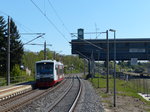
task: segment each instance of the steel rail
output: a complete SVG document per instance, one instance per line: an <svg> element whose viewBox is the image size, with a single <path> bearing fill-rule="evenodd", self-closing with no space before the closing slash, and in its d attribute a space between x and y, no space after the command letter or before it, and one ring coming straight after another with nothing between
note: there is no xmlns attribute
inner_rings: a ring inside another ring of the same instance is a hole
<svg viewBox="0 0 150 112"><path fill-rule="evenodd" d="M80 86L79 91L72 105L69 110L69 112L73 112L75 108L75 106L76 106L79 99L81 95L82 91L82 83L80 78L78 77L77 77L79 81L79 88Z"/></svg>
<svg viewBox="0 0 150 112"><path fill-rule="evenodd" d="M74 78L73 79L71 84L70 82L70 85L65 89L65 93L57 99L57 101L51 106L50 106L48 110L49 110L49 112L53 110L62 99L67 95L69 91L72 87L73 86Z"/></svg>
<svg viewBox="0 0 150 112"><path fill-rule="evenodd" d="M46 91L42 92L39 94L34 96L19 103L14 105L7 108L2 108L4 109L0 110L0 112L3 112L14 111L20 108L25 105L29 104L30 103L34 100L36 100L44 96L50 92L54 91L55 90L60 87L61 87L62 84L66 82L66 79L64 80L59 84L52 88L47 89ZM17 100L17 97L16 98ZM7 103L8 103L8 102L7 101Z"/></svg>
<svg viewBox="0 0 150 112"><path fill-rule="evenodd" d="M78 101L80 97L82 90L82 84L80 79L79 79L80 78L76 76L77 80L78 78L79 83L79 88L75 98L74 99L71 105L68 109L68 112L73 112ZM73 81L71 85L70 85L65 93L59 98L57 100L49 109L49 112L51 112L61 101L65 98L72 88L73 86L74 81L74 77L73 76Z"/></svg>

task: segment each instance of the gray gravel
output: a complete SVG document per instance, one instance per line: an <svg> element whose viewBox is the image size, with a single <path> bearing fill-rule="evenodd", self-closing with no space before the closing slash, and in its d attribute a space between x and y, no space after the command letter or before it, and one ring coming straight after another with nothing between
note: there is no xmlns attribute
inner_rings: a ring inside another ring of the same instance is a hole
<svg viewBox="0 0 150 112"><path fill-rule="evenodd" d="M75 77L73 84L73 85L69 91L61 101L55 106L51 112L68 112L77 95L78 94L79 86L79 80L76 78Z"/></svg>
<svg viewBox="0 0 150 112"><path fill-rule="evenodd" d="M101 101L100 98L101 97L97 95L94 89L89 81L82 79L83 81L83 87L82 94L78 103L75 109L75 112L104 112L103 106L102 105L100 101Z"/></svg>
<svg viewBox="0 0 150 112"><path fill-rule="evenodd" d="M101 103L99 102L101 101L99 96L96 93L90 82L89 82L86 80L82 79L83 81L83 87L82 94L78 103L75 109L75 112L104 112L104 110ZM61 93L62 93L64 89L61 89L57 90L53 93L51 93L48 95L40 99L35 101L30 104L25 106L24 108L18 110L16 111L23 112L47 112L48 110L47 108L53 103L54 99L58 99L57 98L60 94ZM63 87L67 86L65 85L67 84L63 85Z"/></svg>
<svg viewBox="0 0 150 112"><path fill-rule="evenodd" d="M15 111L18 112L48 112L49 109L48 108L54 103L55 99L57 99L61 94L60 93L64 92L64 88L68 87L66 86L69 85L70 81L70 78L69 81L68 81L64 84L61 86L62 87L58 89L52 92L51 92L45 96L32 102L32 103L25 106L24 107L17 110Z"/></svg>

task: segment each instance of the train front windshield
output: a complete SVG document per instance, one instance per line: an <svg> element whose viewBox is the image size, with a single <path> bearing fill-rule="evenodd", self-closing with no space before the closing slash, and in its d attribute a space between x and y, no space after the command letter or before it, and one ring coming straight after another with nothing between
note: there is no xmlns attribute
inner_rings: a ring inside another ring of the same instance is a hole
<svg viewBox="0 0 150 112"><path fill-rule="evenodd" d="M53 63L37 63L36 65L36 69L37 75L44 74L53 74Z"/></svg>

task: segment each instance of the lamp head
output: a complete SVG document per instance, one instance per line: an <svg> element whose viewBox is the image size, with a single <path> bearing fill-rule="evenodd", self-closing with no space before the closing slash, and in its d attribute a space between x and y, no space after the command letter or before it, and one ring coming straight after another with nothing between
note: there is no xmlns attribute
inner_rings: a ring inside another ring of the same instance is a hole
<svg viewBox="0 0 150 112"><path fill-rule="evenodd" d="M109 29L109 31L114 32L115 32L117 31L113 29Z"/></svg>

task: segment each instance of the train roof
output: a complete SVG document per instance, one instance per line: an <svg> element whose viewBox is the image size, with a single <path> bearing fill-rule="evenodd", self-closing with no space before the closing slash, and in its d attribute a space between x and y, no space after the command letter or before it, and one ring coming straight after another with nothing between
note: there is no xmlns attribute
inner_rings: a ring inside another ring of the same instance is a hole
<svg viewBox="0 0 150 112"><path fill-rule="evenodd" d="M64 65L60 62L55 61L57 60L42 60L40 61L35 62L38 63L45 63L43 62L47 63L45 62L50 62L62 65Z"/></svg>
<svg viewBox="0 0 150 112"><path fill-rule="evenodd" d="M60 62L56 62L56 64L62 65L64 64Z"/></svg>
<svg viewBox="0 0 150 112"><path fill-rule="evenodd" d="M56 62L56 60L40 60L42 61L37 61L36 63L49 62Z"/></svg>

